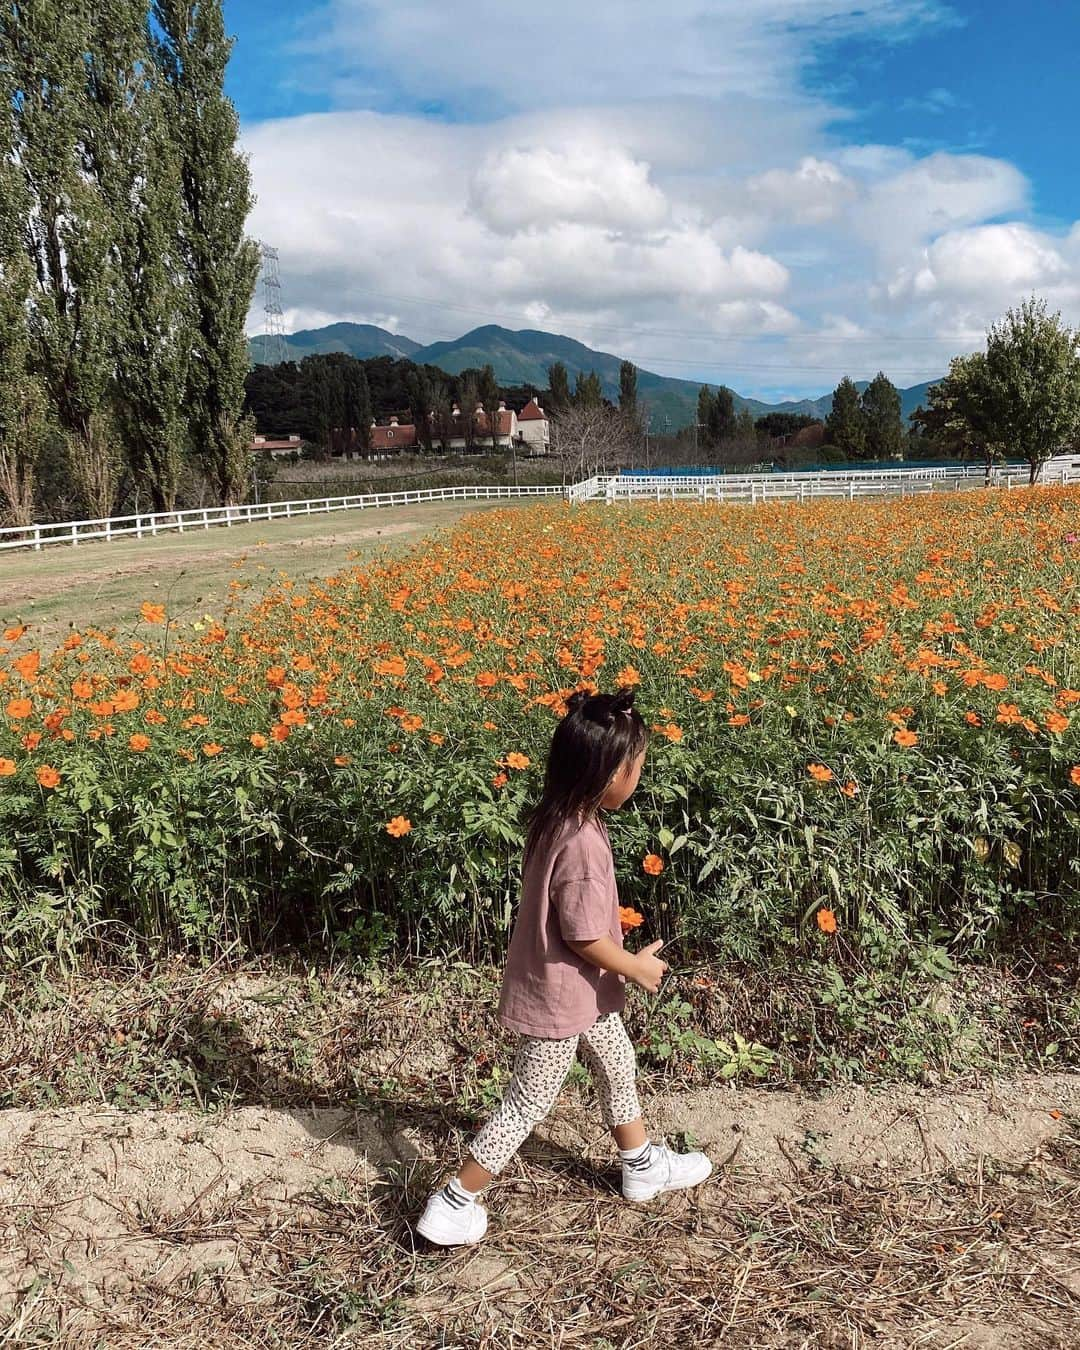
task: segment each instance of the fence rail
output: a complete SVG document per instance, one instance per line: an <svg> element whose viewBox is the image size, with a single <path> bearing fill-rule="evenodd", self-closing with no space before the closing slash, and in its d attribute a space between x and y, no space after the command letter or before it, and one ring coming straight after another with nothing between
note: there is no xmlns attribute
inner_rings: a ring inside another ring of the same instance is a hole
<svg viewBox="0 0 1080 1350"><path fill-rule="evenodd" d="M77 545L88 542L130 537L141 538L166 533L175 533L301 517L337 511L370 509L448 501L485 500L564 495L567 490L557 485L530 486L465 486L410 490L295 501L201 508L163 513L143 513L121 517L0 528L0 550L41 548L57 544Z"/></svg>
<svg viewBox="0 0 1080 1350"><path fill-rule="evenodd" d="M141 513L128 516L0 528L0 551L19 549L39 550L50 545L72 545L130 537L138 538L338 512L453 501L473 501L561 496L572 503L593 500L614 502L640 500L748 501L752 504L778 498L805 501L825 496L855 498L870 495L908 495L930 491L967 490L985 485L988 479L982 466L956 466L943 468L825 471L781 474L625 476L598 475L571 485L495 486L457 486L222 507L199 508L165 513ZM993 473L991 483L1008 490L1027 484L1027 474ZM1062 469L1042 480L1047 483L1080 484L1080 470Z"/></svg>

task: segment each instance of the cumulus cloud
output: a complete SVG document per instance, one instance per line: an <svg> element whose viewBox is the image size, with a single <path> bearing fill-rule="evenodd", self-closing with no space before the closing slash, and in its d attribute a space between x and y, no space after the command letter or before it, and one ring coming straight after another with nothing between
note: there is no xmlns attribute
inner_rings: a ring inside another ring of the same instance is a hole
<svg viewBox="0 0 1080 1350"><path fill-rule="evenodd" d="M431 0L329 0L297 60L315 62L340 111L244 127L258 195L252 230L280 247L288 325L315 326L342 318L371 322L428 342L487 322L560 331L664 373L725 381L745 392L829 388L844 370L859 378L883 367L901 384L935 376L958 350L977 347L986 324L1033 289L1044 294L1080 323L1080 222L1066 235L1029 225L1029 183L1013 164L984 155L935 153L845 139L845 109L804 90L820 44L850 34L897 40L953 18L938 0L759 0L671 0L663 8L641 0L595 0L588 8L557 0L542 8L507 0L495 15L488 0L436 6ZM926 110L946 110L952 96L939 88L922 97Z"/></svg>

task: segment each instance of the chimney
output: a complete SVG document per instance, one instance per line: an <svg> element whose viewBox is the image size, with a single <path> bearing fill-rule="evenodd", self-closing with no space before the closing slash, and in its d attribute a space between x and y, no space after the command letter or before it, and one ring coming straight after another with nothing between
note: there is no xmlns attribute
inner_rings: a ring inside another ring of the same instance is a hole
<svg viewBox="0 0 1080 1350"><path fill-rule="evenodd" d="M398 419L396 416L392 416L390 420L390 426L394 427L398 426Z"/></svg>

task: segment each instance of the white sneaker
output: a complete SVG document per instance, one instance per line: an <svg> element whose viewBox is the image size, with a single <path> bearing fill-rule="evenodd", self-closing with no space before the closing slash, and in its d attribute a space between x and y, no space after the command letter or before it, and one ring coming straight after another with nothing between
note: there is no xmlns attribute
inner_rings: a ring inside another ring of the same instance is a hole
<svg viewBox="0 0 1080 1350"><path fill-rule="evenodd" d="M486 1210L474 1200L462 1202L445 1187L430 1196L423 1214L416 1226L416 1231L429 1242L442 1246L471 1245L478 1243L486 1233L488 1222Z"/></svg>
<svg viewBox="0 0 1080 1350"><path fill-rule="evenodd" d="M649 1167L636 1169L623 1162L622 1189L624 1198L636 1202L649 1201L663 1192L692 1188L707 1179L713 1170L712 1161L702 1152L692 1152L680 1155L673 1152L663 1144L653 1143Z"/></svg>

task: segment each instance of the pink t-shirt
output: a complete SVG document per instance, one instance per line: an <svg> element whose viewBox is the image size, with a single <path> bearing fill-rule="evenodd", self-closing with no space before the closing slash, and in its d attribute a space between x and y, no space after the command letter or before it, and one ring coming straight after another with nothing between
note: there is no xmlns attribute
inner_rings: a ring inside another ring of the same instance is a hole
<svg viewBox="0 0 1080 1350"><path fill-rule="evenodd" d="M568 824L542 852L533 851L524 869L521 901L508 952L499 1007L500 1022L511 1030L539 1038L566 1039L590 1028L602 1014L622 1010L625 1003L624 977L616 973L604 971L575 954L568 941L592 941L606 935L623 946L613 856L606 826L595 816L582 825Z"/></svg>

